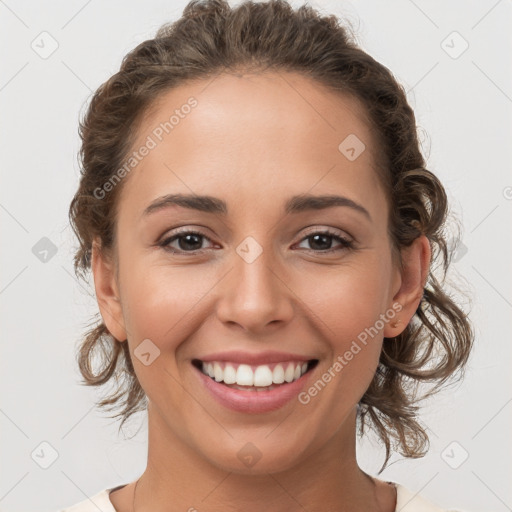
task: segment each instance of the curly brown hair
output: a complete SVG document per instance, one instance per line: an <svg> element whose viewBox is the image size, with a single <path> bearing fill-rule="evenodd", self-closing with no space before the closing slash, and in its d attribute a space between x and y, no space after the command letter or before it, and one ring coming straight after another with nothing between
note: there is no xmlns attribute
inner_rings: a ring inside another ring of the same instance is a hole
<svg viewBox="0 0 512 512"><path fill-rule="evenodd" d="M145 40L124 57L119 71L97 89L80 124L81 148L81 174L79 186L69 208L70 222L80 244L74 258L75 274L85 280L91 265L92 241L96 237L100 238L102 251L108 252L114 244L117 199L123 183L99 197L97 192L120 168L136 137L139 124L159 95L189 80L212 78L227 70L249 69L299 72L338 93L358 99L364 106L380 148L379 174L390 206L388 229L395 260L400 265L400 251L423 233L431 244L432 259L422 299L412 320L396 338L384 338L378 369L357 408L361 434L368 423L378 435L386 448L386 457L380 473L390 459L391 445L405 457L423 457L428 450L429 437L418 421L418 402L463 375L474 340L473 329L467 317L446 291L446 275L455 248L449 245L446 230L448 205L446 193L438 178L427 169L420 149L414 115L403 88L388 69L358 47L352 34L334 15L323 16L306 4L295 10L284 0L273 0L263 3L247 1L232 9L225 0L191 0L177 22L164 24L153 39ZM82 340L76 354L83 384L97 387L115 379L118 388L96 404L100 407L120 408L121 426L134 413L147 407L147 398L136 377L127 343L117 342L100 319L96 319ZM419 396L418 385L424 381L435 384L425 393ZM99 353L100 366L95 372L91 359Z"/></svg>

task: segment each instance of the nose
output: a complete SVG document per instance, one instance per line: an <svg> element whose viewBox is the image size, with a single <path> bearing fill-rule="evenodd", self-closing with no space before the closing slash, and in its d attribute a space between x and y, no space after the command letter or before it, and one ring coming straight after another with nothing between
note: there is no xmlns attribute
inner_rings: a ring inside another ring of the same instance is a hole
<svg viewBox="0 0 512 512"><path fill-rule="evenodd" d="M223 281L217 306L217 315L222 323L232 326L236 326L250 333L261 334L287 324L293 316L293 293L286 283L286 277L282 266L278 265L270 250L264 250L252 263L235 253L233 259L234 266Z"/></svg>

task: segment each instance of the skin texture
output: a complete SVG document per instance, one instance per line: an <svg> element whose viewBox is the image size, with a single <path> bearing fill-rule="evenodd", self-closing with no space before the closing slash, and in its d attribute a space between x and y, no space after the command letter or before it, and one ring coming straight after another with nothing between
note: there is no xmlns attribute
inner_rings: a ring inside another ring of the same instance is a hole
<svg viewBox="0 0 512 512"><path fill-rule="evenodd" d="M145 338L158 347L160 354L148 367L132 356L136 374L148 397L149 461L137 487L136 511L154 510L262 511L395 510L395 488L362 472L356 461L356 406L373 378L384 338L396 336L406 327L420 302L431 256L428 240L423 236L402 253L404 270L392 264L387 222L388 204L376 172L379 150L361 105L354 98L336 95L300 74L268 72L259 74L224 74L215 78L186 84L163 94L138 129L137 149L157 126L194 95L199 104L125 177L119 202L115 259L101 253L94 243L92 265L99 308L109 330L118 341L129 343L131 354ZM389 323L306 405L294 399L276 411L260 414L246 414L229 410L211 399L203 388L191 360L222 350L283 351L304 355L320 360L309 377L310 384L318 380L364 331L397 302L401 307L396 328ZM229 211L225 216L174 206L142 218L142 212L154 199L169 193L208 195L225 200ZM315 195L334 194L348 197L367 208L371 219L348 207L340 206L286 215L282 206L290 196L307 193ZM190 242L175 240L169 246L185 254L169 253L157 243L176 233L177 228L199 231L205 236ZM351 133L367 145L358 158L351 162L337 147ZM118 512L131 511L134 482L109 495ZM235 251L248 235L255 239L263 252L250 264ZM256 446L262 457L253 467L246 467L236 455L249 442ZM309 236L327 229L354 242L353 250L345 247L334 237L316 244Z"/></svg>

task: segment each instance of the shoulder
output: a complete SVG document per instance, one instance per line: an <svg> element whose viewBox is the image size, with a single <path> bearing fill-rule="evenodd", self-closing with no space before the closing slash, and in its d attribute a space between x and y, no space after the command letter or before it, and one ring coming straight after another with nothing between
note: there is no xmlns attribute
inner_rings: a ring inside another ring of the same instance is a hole
<svg viewBox="0 0 512 512"><path fill-rule="evenodd" d="M102 512L116 512L115 508L110 500L109 495L114 488L107 488L90 497L83 500L69 507L55 511L58 512L98 512L99 510Z"/></svg>
<svg viewBox="0 0 512 512"><path fill-rule="evenodd" d="M396 483L395 484L397 491L397 498L396 511L405 512L465 512L461 510L449 509L444 509L440 507L423 497L400 484Z"/></svg>

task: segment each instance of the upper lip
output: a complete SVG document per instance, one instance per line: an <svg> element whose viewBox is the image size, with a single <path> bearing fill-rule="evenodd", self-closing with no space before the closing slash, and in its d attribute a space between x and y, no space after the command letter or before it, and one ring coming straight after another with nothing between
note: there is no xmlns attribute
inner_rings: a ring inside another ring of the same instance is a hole
<svg viewBox="0 0 512 512"><path fill-rule="evenodd" d="M292 353L269 351L255 353L240 351L223 351L195 358L203 362L212 362L217 361L232 362L242 364L259 365L291 361L302 361L306 362L315 359L313 357Z"/></svg>

